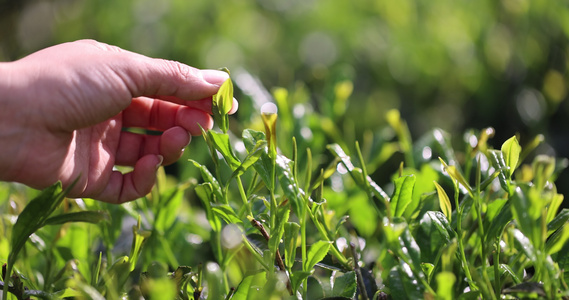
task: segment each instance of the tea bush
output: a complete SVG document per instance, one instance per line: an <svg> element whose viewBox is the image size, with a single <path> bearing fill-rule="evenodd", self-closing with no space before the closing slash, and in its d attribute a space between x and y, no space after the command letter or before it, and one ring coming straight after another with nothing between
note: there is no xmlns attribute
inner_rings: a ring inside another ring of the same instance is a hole
<svg viewBox="0 0 569 300"><path fill-rule="evenodd" d="M213 99L213 112L218 128L203 132L203 141L192 144L176 178L160 168L155 189L144 198L117 207L88 199L67 199L59 183L41 192L5 182L0 185L1 224L0 259L5 264L2 271L4 299L52 298L105 299L464 299L569 298L565 277L569 254L569 209L560 209L564 196L558 193L554 181L567 164L567 160L535 153L544 136L525 137L529 142L521 146L517 135L500 142L497 150L490 145L494 128L471 129L462 136L452 136L441 129L434 129L415 140L397 110L386 111L384 117L389 126L357 136L352 119L344 117L345 107L354 87L350 81L340 80L329 85L326 99L313 108L303 86L288 90L279 87L270 94L254 81L244 84L241 76L238 90L244 91L240 115L239 123L226 115L233 96L232 80L227 81Z"/></svg>

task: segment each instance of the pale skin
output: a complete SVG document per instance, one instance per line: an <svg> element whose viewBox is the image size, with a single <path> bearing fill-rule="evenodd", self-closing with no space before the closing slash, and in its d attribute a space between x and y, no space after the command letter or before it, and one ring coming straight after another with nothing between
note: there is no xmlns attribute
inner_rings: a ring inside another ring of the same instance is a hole
<svg viewBox="0 0 569 300"><path fill-rule="evenodd" d="M41 190L60 180L65 188L78 178L77 183L69 193L69 197L86 197L112 203L121 203L139 198L149 193L155 182L155 174L159 166L171 164L179 159L192 136L201 134L200 125L207 130L213 126L211 115L211 97L228 77L225 72L213 70L199 70L177 62L151 58L91 40L83 40L50 47L13 62L0 63L0 180L18 182ZM135 134L122 129L139 128L164 132L160 135ZM117 165L133 167L132 171L124 174L113 169ZM231 114L238 108L235 99Z"/></svg>

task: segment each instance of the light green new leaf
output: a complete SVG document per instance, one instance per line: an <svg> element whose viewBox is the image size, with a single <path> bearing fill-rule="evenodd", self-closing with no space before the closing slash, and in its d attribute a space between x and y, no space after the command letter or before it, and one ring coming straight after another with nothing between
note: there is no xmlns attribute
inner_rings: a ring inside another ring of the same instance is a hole
<svg viewBox="0 0 569 300"><path fill-rule="evenodd" d="M391 207L393 216L398 217L402 216L405 211L407 207L413 200L413 191L416 179L416 176L412 175L407 176L403 176L395 180L395 189L393 197L391 199Z"/></svg>
<svg viewBox="0 0 569 300"><path fill-rule="evenodd" d="M311 270L319 262L325 257L329 250L331 246L331 242L321 240L313 244L310 248L307 255L307 260L303 264L303 270L306 271Z"/></svg>
<svg viewBox="0 0 569 300"><path fill-rule="evenodd" d="M453 164L453 166L449 166L443 159L439 157L439 159L443 165L443 166L445 170L454 181L456 181L466 189L470 196L473 196L473 190L469 183L468 183L464 177L458 170Z"/></svg>
<svg viewBox="0 0 569 300"><path fill-rule="evenodd" d="M512 176L517 166L521 151L521 147L516 137L514 136L502 144L501 150L503 154L505 163L509 170L509 174L508 178Z"/></svg>
<svg viewBox="0 0 569 300"><path fill-rule="evenodd" d="M231 109L233 104L233 85L231 79L227 79L220 87L217 94L212 97L212 111L214 120L218 125L221 130L225 133L228 131L228 113Z"/></svg>
<svg viewBox="0 0 569 300"><path fill-rule="evenodd" d="M227 204L212 204L211 206L212 212L224 220L226 223L231 224L242 224L242 222L234 211L232 207Z"/></svg>
<svg viewBox="0 0 569 300"><path fill-rule="evenodd" d="M446 300L450 300L454 299L453 295L454 285L456 281L456 276L451 272L441 272L436 275L437 287L437 299Z"/></svg>
<svg viewBox="0 0 569 300"><path fill-rule="evenodd" d="M449 221L450 222L451 221L452 213L452 208L449 197L448 196L442 187L436 182L434 182L437 192L439 200L439 204L442 211Z"/></svg>

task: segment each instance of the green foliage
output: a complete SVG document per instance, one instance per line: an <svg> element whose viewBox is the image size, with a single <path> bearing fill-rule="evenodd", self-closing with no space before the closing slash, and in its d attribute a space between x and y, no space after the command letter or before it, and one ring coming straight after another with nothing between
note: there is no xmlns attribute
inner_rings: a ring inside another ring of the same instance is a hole
<svg viewBox="0 0 569 300"><path fill-rule="evenodd" d="M498 299L538 297L556 299L569 296L565 269L569 268L569 211L561 208L564 196L558 193L554 181L567 163L563 160L527 151L516 136L506 140L498 150L488 145L492 130L468 131L464 144L437 128L414 142L398 111L388 111L389 129L363 136L361 143L352 136L340 109L353 89L345 80L330 88L336 102L328 115L316 111L302 118L292 118L294 107L285 101L299 94L299 90L275 89L279 112L248 120L240 138L229 123L204 132L203 141L194 146L191 159L183 164L188 178L176 178L160 168L155 189L145 197L120 206L107 205L88 199L68 199L58 184L31 198L32 190L4 183L0 187L0 204L3 208L1 230L10 240L0 240L0 260L8 264L4 288L9 298L21 299L33 295L44 298L73 297L81 299L158 299L372 299L381 295L397 299ZM303 130L312 132L312 139L296 138ZM535 150L540 139L532 139L528 147ZM233 99L233 94L225 89L222 99ZM221 109L219 117L225 117L228 109ZM336 124L325 119L343 120ZM386 155L378 161L376 155Z"/></svg>

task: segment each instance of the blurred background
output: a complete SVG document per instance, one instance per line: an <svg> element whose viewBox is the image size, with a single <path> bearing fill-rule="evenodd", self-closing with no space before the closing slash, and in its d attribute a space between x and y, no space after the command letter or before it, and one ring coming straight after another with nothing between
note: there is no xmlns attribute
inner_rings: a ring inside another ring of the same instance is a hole
<svg viewBox="0 0 569 300"><path fill-rule="evenodd" d="M353 82L353 92L345 104L345 119L350 120L357 139L366 132L386 127L385 112L396 107L408 124L414 139L435 127L448 131L459 143L464 130L495 127L496 135L491 142L497 147L514 134L520 134L522 144L538 134L545 134L545 142L540 152L563 157L569 157L569 106L567 102L569 42L569 1L491 0L468 1L464 0L374 0L349 1L333 0L236 0L214 1L159 0L0 0L0 61L11 61L53 44L85 38L91 38L150 56L177 60L199 68L228 68L243 79L238 85L243 88L247 79L257 79L251 90L241 96L243 107L235 118L246 121L251 111L246 101L252 94L269 99L273 87L280 87L303 93L316 111L330 101L330 86L346 80ZM568 192L569 178L564 172L558 187Z"/></svg>

